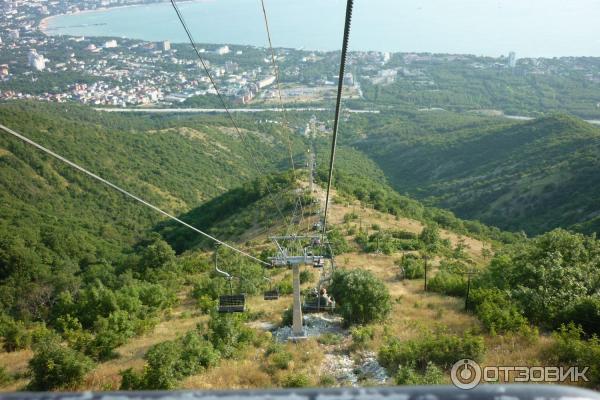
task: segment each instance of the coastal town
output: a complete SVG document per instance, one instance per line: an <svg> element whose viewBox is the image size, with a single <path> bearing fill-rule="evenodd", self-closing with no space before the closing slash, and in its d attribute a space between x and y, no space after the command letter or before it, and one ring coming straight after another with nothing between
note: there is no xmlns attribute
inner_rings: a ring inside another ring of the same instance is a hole
<svg viewBox="0 0 600 400"><path fill-rule="evenodd" d="M1 4L0 27L0 100L29 99L61 102L72 101L102 107L220 107L211 77L222 95L235 105L268 105L279 100L279 88L282 101L290 104L319 105L335 97L339 53L275 48L275 66L268 49L228 44L203 44L198 46L204 65L188 43L154 42L121 38L54 35L48 21L52 16L157 2L153 0L84 0L76 2L63 0L6 0ZM568 76L576 71L582 79L594 83L600 82L600 72L596 64L577 58L547 59L518 58L512 51L507 57L490 58L466 55L366 52L349 53L347 73L344 77L346 99L364 100L364 89L383 88L393 85L399 89L441 91L437 68L460 69L468 71L503 71L515 76Z"/></svg>

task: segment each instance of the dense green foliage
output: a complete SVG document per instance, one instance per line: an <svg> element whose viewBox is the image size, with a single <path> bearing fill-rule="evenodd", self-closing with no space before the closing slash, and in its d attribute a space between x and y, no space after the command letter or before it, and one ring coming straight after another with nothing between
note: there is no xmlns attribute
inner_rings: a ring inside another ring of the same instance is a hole
<svg viewBox="0 0 600 400"><path fill-rule="evenodd" d="M552 329L557 328L564 322L574 321L584 326L588 334L600 333L599 315L600 263L600 241L595 238L560 230L555 230L529 241L507 247L493 258L488 269L479 280L479 285L498 289L485 294L506 304L516 304L518 310L507 311L515 316L521 313L530 321L543 327Z"/></svg>
<svg viewBox="0 0 600 400"><path fill-rule="evenodd" d="M336 165L336 172L334 176L334 184L341 202L344 196L359 200L364 204L383 212L415 219L430 224L435 224L458 233L468 234L477 237L482 237L504 242L514 242L518 236L494 227L487 226L477 221L460 220L452 212L432 207L426 207L422 203L400 194L393 189L381 169L363 153L347 147L340 147ZM319 162L317 179L325 183L327 179L326 159L327 149L322 143L321 151L317 152ZM407 244L410 239L403 238Z"/></svg>
<svg viewBox="0 0 600 400"><path fill-rule="evenodd" d="M216 365L220 357L219 353L214 349L212 344L196 332L191 331L179 339L160 343L151 347L144 357L147 364L142 374L136 374L131 368L122 372L122 382L121 389L126 390L159 390L174 389L179 381L183 378L200 372L204 369Z"/></svg>
<svg viewBox="0 0 600 400"><path fill-rule="evenodd" d="M368 271L360 269L349 271L338 269L334 273L329 290L332 296L336 300L337 306L337 310L342 316L346 324L362 324L385 319L391 310L391 302L389 292L384 283Z"/></svg>
<svg viewBox="0 0 600 400"><path fill-rule="evenodd" d="M91 370L92 366L91 360L75 350L65 347L55 341L50 341L42 346L38 346L33 357L29 363L29 367L32 377L30 388L34 390L45 391L56 389L71 389L82 383L84 376Z"/></svg>
<svg viewBox="0 0 600 400"><path fill-rule="evenodd" d="M151 347L145 355L146 364L144 369L141 373L137 373L130 368L121 372L122 378L121 390L160 390L174 389L181 379L193 375L218 364L221 357L229 358L249 343L253 337L253 332L243 325L243 319L238 315L221 315L213 312L206 328L201 326L196 329L173 341L161 342Z"/></svg>
<svg viewBox="0 0 600 400"><path fill-rule="evenodd" d="M425 367L424 371L420 371L414 367L410 366L401 366L398 371L394 379L397 385L438 385L443 383L444 376L443 372L439 367L432 363L430 363Z"/></svg>
<svg viewBox="0 0 600 400"><path fill-rule="evenodd" d="M589 340L584 340L583 337L584 332L573 324L561 326L559 330L553 335L555 342L550 351L550 358L561 365L567 366L587 366L590 370L585 374L589 380L589 384L593 387L600 385L600 339L596 336Z"/></svg>
<svg viewBox="0 0 600 400"><path fill-rule="evenodd" d="M518 122L496 119L455 116L457 121L444 125L445 118L451 118L451 113L437 113L429 118L417 115L404 116L391 114L381 117L379 121L369 120L368 136L348 139L355 146L376 162L394 187L437 206L450 209L462 218L477 219L489 224L514 231L523 230L530 233L539 233L558 227L571 227L584 232L594 232L599 230L597 214L600 195L600 182L597 172L600 161L600 129L579 119L561 114L550 115L534 121ZM356 130L366 122L356 121Z"/></svg>
<svg viewBox="0 0 600 400"><path fill-rule="evenodd" d="M424 371L432 364L443 369L448 369L458 360L465 358L479 361L483 357L485 350L483 338L466 333L462 336L457 336L445 331L434 332L426 332L418 339L402 341L397 338L389 337L386 342L379 350L378 356L380 363L392 373L406 367Z"/></svg>
<svg viewBox="0 0 600 400"><path fill-rule="evenodd" d="M424 278L425 272L425 260L413 254L409 253L404 255L397 263L400 269L400 275L402 279L420 279Z"/></svg>

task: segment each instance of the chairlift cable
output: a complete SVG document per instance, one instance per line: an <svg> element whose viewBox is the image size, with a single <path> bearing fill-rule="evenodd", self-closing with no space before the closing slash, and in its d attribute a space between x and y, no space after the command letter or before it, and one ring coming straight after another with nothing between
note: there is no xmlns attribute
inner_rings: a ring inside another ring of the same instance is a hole
<svg viewBox="0 0 600 400"><path fill-rule="evenodd" d="M207 238L232 250L263 265L269 265L269 264L239 249L222 241L211 235L187 223L167 212L111 182L88 170L49 149L5 126L0 123L0 129L35 147L44 152L76 169L108 186L137 201L178 223L202 235Z"/></svg>
<svg viewBox="0 0 600 400"><path fill-rule="evenodd" d="M291 166L294 178L295 176L295 169L292 146L291 139L289 133L290 126L287 117L287 111L283 103L282 98L280 80L280 71L279 66L276 61L275 53L273 48L270 30L266 8L264 0L260 0L263 14L268 41L271 57L271 62L273 66L275 74L278 97L283 117L285 128L287 129L286 134L290 159Z"/></svg>
<svg viewBox="0 0 600 400"><path fill-rule="evenodd" d="M268 14L266 10L265 0L260 0L261 4L262 12L264 19L266 32L270 51L271 61L275 74L279 105L282 111L282 116L288 144L288 148L293 178L296 182L296 173L291 140L289 132L291 131L290 125L287 116L287 110L283 102L282 97L280 77L280 69L276 59L275 52L273 47ZM298 193L298 197L300 200L301 217L298 223L299 227L302 223L304 216L304 208L302 202L302 193ZM290 219L290 224L293 224L293 219Z"/></svg>
<svg viewBox="0 0 600 400"><path fill-rule="evenodd" d="M171 0L171 3L195 53L200 61L204 71L216 93L222 105L236 132L242 141L245 147L250 153L250 158L258 173L266 177L266 175L255 159L256 154L257 155L261 153L257 151L252 153L250 144L246 142L245 138L229 109L226 102L219 89L205 61L202 57L196 45L196 41L194 39L175 0ZM278 213L283 220L284 217L281 208L275 200L274 203ZM266 183L267 190L272 197L273 194L268 183Z"/></svg>
<svg viewBox="0 0 600 400"><path fill-rule="evenodd" d="M323 235L327 235L327 220L329 208L330 196L335 156L338 134L343 84L350 30L352 16L353 0L347 0L345 22L342 46L341 55L337 94L332 142L331 149L331 153L329 165L329 170L323 222Z"/></svg>

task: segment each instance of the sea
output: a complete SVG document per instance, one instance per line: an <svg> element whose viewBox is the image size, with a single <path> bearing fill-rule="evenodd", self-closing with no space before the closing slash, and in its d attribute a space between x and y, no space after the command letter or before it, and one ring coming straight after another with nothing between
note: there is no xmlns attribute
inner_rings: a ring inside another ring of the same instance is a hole
<svg viewBox="0 0 600 400"><path fill-rule="evenodd" d="M600 0L355 0L350 41L351 50L467 54L497 57L513 51L520 57L600 56ZM156 41L186 42L187 38L169 2L92 11L52 17L45 21L45 32L50 35L98 36L122 37ZM346 0L264 0L269 20L274 46L308 50L331 51L341 47ZM260 0L197 0L178 3L197 43L234 44L266 47L267 41Z"/></svg>

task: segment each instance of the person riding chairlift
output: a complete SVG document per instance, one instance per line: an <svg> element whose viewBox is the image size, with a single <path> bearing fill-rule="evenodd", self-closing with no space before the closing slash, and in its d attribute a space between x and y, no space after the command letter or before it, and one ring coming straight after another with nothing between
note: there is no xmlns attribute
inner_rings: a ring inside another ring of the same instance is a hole
<svg viewBox="0 0 600 400"><path fill-rule="evenodd" d="M327 294L327 290L325 288L321 288L320 295L320 301L321 305L326 306L331 306L333 303L333 299Z"/></svg>

